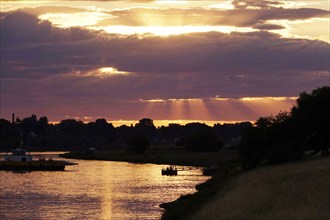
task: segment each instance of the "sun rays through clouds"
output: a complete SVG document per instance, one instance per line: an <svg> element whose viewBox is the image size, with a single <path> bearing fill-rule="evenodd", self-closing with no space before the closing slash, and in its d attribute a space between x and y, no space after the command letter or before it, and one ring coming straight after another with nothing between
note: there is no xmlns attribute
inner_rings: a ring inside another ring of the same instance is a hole
<svg viewBox="0 0 330 220"><path fill-rule="evenodd" d="M272 114L291 109L296 96L302 91L309 91L329 83L329 4L325 1L265 1L235 0L213 1L97 1L67 1L1 1L1 8L1 114L9 118L13 110L23 117L35 114L53 115L52 121L60 120L67 115L85 120L92 120L98 116L117 121L132 121L147 117L162 121L187 121L191 120L214 121L231 121L256 120L259 116Z"/></svg>

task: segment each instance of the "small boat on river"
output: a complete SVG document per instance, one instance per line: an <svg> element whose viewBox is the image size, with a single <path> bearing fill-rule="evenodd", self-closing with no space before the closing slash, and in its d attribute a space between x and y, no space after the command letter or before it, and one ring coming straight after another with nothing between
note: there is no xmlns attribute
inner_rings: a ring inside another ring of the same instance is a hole
<svg viewBox="0 0 330 220"><path fill-rule="evenodd" d="M6 153L6 155L3 155L3 160L0 161L0 170L10 170L15 171L19 170L30 171L62 171L64 170L66 165L77 165L74 163L64 161L49 159L47 160L43 157L38 160L34 160L32 159L32 155L24 149L14 149L10 154Z"/></svg>
<svg viewBox="0 0 330 220"><path fill-rule="evenodd" d="M162 176L163 175L172 176L177 175L178 170L176 170L178 169L172 166L169 167L165 168L164 167L161 171Z"/></svg>

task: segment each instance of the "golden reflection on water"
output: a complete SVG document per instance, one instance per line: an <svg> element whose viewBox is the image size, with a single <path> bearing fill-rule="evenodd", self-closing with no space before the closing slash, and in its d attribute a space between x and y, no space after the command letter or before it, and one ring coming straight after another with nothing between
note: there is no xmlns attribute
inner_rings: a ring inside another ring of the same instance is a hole
<svg viewBox="0 0 330 220"><path fill-rule="evenodd" d="M160 219L162 211L159 207L159 204L172 201L176 199L181 195L193 193L197 184L205 181L209 178L201 175L201 170L195 169L184 171L179 171L179 176L162 176L160 171L164 166L160 165L146 164L134 164L117 162L95 161L79 161L77 166L68 166L64 172L36 172L19 173L0 171L0 219L116 219L120 220L129 219Z"/></svg>
<svg viewBox="0 0 330 220"><path fill-rule="evenodd" d="M102 194L102 198L101 209L102 209L101 213L102 219L112 219L111 212L112 208L111 201L111 186L106 184L111 177L111 173L109 172L103 172L102 180L103 182L102 184L105 186Z"/></svg>

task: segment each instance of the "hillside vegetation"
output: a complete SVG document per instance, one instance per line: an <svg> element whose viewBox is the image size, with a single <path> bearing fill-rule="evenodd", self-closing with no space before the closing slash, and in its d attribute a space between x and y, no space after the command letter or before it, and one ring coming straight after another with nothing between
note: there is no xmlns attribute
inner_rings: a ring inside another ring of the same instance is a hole
<svg viewBox="0 0 330 220"><path fill-rule="evenodd" d="M299 160L303 159L307 155L311 156L321 152L323 156L329 155L330 143L330 86L325 86L314 90L309 94L305 92L301 93L295 105L290 112L281 112L275 116L260 117L256 122L254 126L247 129L241 141L239 150L242 169L247 170L252 169L266 163L271 164L276 164Z"/></svg>
<svg viewBox="0 0 330 220"><path fill-rule="evenodd" d="M260 117L253 126L247 128L239 144L239 157L242 173L237 175L237 167L219 165L220 169L209 181L197 188L198 192L192 195L182 197L176 201L164 206L165 212L162 219L220 219L236 220L247 219L258 219L262 220L273 219L330 219L330 151L330 86L325 86L313 90L310 94L302 92L290 112L281 112L274 116ZM311 161L315 157L323 156L328 159Z"/></svg>
<svg viewBox="0 0 330 220"><path fill-rule="evenodd" d="M197 220L211 219L222 220L253 219L264 220L293 219L330 219L330 158L308 161L301 163L293 163L256 169L242 174L227 182L212 200L196 213L192 219Z"/></svg>

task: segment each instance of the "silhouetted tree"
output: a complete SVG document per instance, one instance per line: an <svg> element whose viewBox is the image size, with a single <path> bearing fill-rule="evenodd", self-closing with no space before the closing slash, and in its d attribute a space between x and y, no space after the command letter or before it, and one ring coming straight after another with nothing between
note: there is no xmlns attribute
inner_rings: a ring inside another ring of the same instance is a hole
<svg viewBox="0 0 330 220"><path fill-rule="evenodd" d="M154 129L155 127L152 119L146 118L142 118L144 119L140 119L138 123L135 126L135 127L140 128L140 127L143 128L150 128Z"/></svg>
<svg viewBox="0 0 330 220"><path fill-rule="evenodd" d="M115 141L116 135L116 131L112 124L107 122L105 119L98 119L94 122L91 122L86 125L84 131L82 132L86 133L84 135L90 139L92 139L88 141L89 143L89 147L94 147L100 149L105 149L109 148L109 144Z"/></svg>
<svg viewBox="0 0 330 220"><path fill-rule="evenodd" d="M310 94L303 92L298 99L296 106L292 108L291 112L281 112L275 116L262 117L257 120L254 127L249 129L243 137L241 142L239 152L241 160L242 169L250 169L255 167L262 161L267 161L270 163L276 163L295 160L301 158L306 150L313 149L315 153L321 151L323 155L328 155L330 143L329 137L330 129L330 87L323 87L315 90Z"/></svg>
<svg viewBox="0 0 330 220"><path fill-rule="evenodd" d="M239 122L241 123L228 124L230 123L219 124L215 124L213 127L215 133L216 133L219 140L223 141L223 145L237 148L237 146L239 143L239 141L242 137L247 129L251 128L253 126L251 122Z"/></svg>
<svg viewBox="0 0 330 220"><path fill-rule="evenodd" d="M162 142L169 143L174 143L183 146L184 142L183 138L184 134L184 126L183 126L179 124L171 123L167 126L161 126L158 130L158 137ZM182 144L178 143L180 140Z"/></svg>
<svg viewBox="0 0 330 220"><path fill-rule="evenodd" d="M77 136L81 133L82 129L82 128L84 124L82 121L77 121L73 119L66 119L61 121L58 126L58 132L61 134L66 135Z"/></svg>
<svg viewBox="0 0 330 220"><path fill-rule="evenodd" d="M122 145L126 145L128 141L129 140L134 137L135 133L133 126L122 125L120 126L115 128L116 130L116 139L118 144Z"/></svg>
<svg viewBox="0 0 330 220"><path fill-rule="evenodd" d="M216 134L211 130L213 129L207 128L209 129L197 130L185 138L185 150L188 151L201 151L203 152L214 151L218 150L218 145L219 143Z"/></svg>
<svg viewBox="0 0 330 220"><path fill-rule="evenodd" d="M302 146L301 151L312 149L316 152L321 151L323 155L329 155L330 141L330 86L326 86L313 90L311 94L305 92L301 93L297 100L297 104L292 110L292 118L295 124L297 129L296 135L300 140L300 144L304 145Z"/></svg>
<svg viewBox="0 0 330 220"><path fill-rule="evenodd" d="M18 126L9 122L9 121L4 119L0 119L0 148L4 150L9 150L7 149L14 148L20 146L21 141L21 137L20 130Z"/></svg>
<svg viewBox="0 0 330 220"><path fill-rule="evenodd" d="M146 118L144 118L140 120L139 121L135 126L135 129L137 134L142 134L148 137L149 140L152 140L154 137L156 133L156 128L154 124L152 119Z"/></svg>
<svg viewBox="0 0 330 220"><path fill-rule="evenodd" d="M242 124L238 124L230 125L231 124L219 125L212 127L198 122L185 125L173 124L156 128L152 119L146 118L141 119L135 126L122 126L115 128L112 124L101 118L93 122L86 123L72 119L63 120L58 124L52 124L48 122L48 118L45 116L39 118L35 115L20 120L19 117L13 124L6 120L0 120L0 147L12 148L21 147L20 143L24 140L24 146L30 150L85 150L91 147L94 147L100 150L106 150L110 148L123 148L127 146L128 141L139 136L145 136L150 144L152 140L154 143L167 145L172 144L177 144L181 146L186 146L187 150L192 146L191 150L196 150L207 151L214 150L212 147L216 146L217 148L221 146L220 142L215 140L230 140L241 135ZM195 147L189 141L195 138L199 142L198 147ZM209 134L203 134L204 129L208 130Z"/></svg>
<svg viewBox="0 0 330 220"><path fill-rule="evenodd" d="M67 120L62 120L56 127L58 137L59 135L61 148L66 149L68 149L79 146L82 148L88 148L87 144L86 137L84 134L84 130L85 124L81 121L77 121L73 119L65 119Z"/></svg>
<svg viewBox="0 0 330 220"><path fill-rule="evenodd" d="M24 118L20 124L21 129L23 138L23 146L25 147L29 147L36 144L36 127L38 122L37 119L36 115L31 115L31 117L25 118Z"/></svg>
<svg viewBox="0 0 330 220"><path fill-rule="evenodd" d="M49 126L48 122L48 118L46 116L42 116L44 117L39 118L38 122L36 124L35 131L37 135L45 135L47 134L48 126Z"/></svg>
<svg viewBox="0 0 330 220"><path fill-rule="evenodd" d="M134 137L128 141L129 150L134 152L138 154L145 153L149 146L150 145L150 141L148 139L145 135L141 134Z"/></svg>

